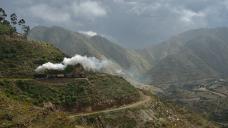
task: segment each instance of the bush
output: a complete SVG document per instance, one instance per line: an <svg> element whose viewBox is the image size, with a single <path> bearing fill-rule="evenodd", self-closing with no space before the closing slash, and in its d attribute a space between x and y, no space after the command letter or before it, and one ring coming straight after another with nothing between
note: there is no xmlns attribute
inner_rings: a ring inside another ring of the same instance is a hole
<svg viewBox="0 0 228 128"><path fill-rule="evenodd" d="M10 26L8 25L7 25L0 23L0 35L7 34L11 34L12 30Z"/></svg>

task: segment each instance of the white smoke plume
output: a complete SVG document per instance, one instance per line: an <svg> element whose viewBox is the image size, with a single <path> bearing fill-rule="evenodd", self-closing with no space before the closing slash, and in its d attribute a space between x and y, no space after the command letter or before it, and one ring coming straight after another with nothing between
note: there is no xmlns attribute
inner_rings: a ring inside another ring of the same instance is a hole
<svg viewBox="0 0 228 128"><path fill-rule="evenodd" d="M100 60L94 57L90 57L78 55L73 56L75 57L69 58L64 58L63 63L65 65L72 65L81 64L84 68L85 70L92 71L99 71L103 68L104 68L109 65L110 61L106 59Z"/></svg>
<svg viewBox="0 0 228 128"><path fill-rule="evenodd" d="M64 70L66 66L60 63L61 64L54 64L50 62L46 63L38 67L37 67L35 71L38 72L42 72L46 70L46 69L49 70Z"/></svg>
<svg viewBox="0 0 228 128"><path fill-rule="evenodd" d="M100 71L106 67L111 64L111 61L110 61L106 59L104 59L100 60L94 57L90 57L78 55L73 56L75 57L69 58L64 58L63 62L61 63L56 64L49 62L44 64L40 66L35 69L36 72L42 72L46 70L64 70L68 65L72 65L72 66L74 65L81 64L85 70L90 71Z"/></svg>

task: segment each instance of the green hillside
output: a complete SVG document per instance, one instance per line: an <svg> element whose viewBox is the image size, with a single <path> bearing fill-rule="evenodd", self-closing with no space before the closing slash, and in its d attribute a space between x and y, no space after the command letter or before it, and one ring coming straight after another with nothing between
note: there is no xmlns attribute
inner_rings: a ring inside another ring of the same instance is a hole
<svg viewBox="0 0 228 128"><path fill-rule="evenodd" d="M44 42L36 42L28 41L18 38L13 38L7 35L2 35L4 36L0 36L0 60L1 58L0 65L0 77L31 77L34 73L35 68L40 65L44 63L49 61L54 62L59 62L63 59L64 55L61 51L56 48L55 48L51 45Z"/></svg>
<svg viewBox="0 0 228 128"><path fill-rule="evenodd" d="M69 114L65 112L53 110L51 106L42 107L33 105L27 100L23 101L7 96L7 94L0 92L0 127L5 128L16 128L20 127L27 128L81 128L100 128L107 127L116 128L114 127L123 128L130 128L134 127L145 128L149 128L153 127L158 128L162 127L167 128L173 127L174 128L193 128L191 127L198 128L206 127L209 128L217 128L217 126L209 122L198 115L190 112L185 109L179 107L169 103L165 103L154 96L150 96L152 97L151 101L141 106L136 107L122 110L114 112L104 113L98 113L93 115L83 116L79 116L72 118L70 116L74 114Z"/></svg>
<svg viewBox="0 0 228 128"><path fill-rule="evenodd" d="M72 112L93 111L98 110L130 103L139 100L139 94L137 90L127 82L125 80L118 77L112 76L105 74L92 74L86 79L69 79L65 80L60 78L56 83L56 80L46 80L41 81L30 79L10 79L4 78L0 80L0 89L9 97L16 100L21 101L26 101L38 106L42 107L44 103L51 102L53 105L62 110Z"/></svg>

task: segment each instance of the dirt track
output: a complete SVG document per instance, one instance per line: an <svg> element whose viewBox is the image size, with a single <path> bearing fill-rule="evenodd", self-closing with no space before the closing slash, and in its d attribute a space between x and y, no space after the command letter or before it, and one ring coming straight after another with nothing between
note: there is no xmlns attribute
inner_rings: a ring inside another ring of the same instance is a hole
<svg viewBox="0 0 228 128"><path fill-rule="evenodd" d="M151 101L151 97L149 96L145 96L147 95L142 94L142 100L139 101L131 104L122 106L117 108L114 108L103 110L93 112L83 113L79 113L74 115L68 116L71 118L83 116L87 116L103 113L105 113L118 111L131 108L135 108Z"/></svg>

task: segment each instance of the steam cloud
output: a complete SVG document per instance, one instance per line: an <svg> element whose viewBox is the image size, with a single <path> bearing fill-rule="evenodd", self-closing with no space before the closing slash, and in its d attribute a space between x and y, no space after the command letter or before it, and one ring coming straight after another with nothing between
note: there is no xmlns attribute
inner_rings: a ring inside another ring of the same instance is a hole
<svg viewBox="0 0 228 128"><path fill-rule="evenodd" d="M42 72L46 70L60 70L60 71L65 69L68 65L72 65L73 66L77 64L81 64L85 70L90 71L100 71L106 67L110 64L110 61L106 59L104 59L100 60L94 57L90 57L78 55L73 56L75 57L69 58L64 58L64 60L60 63L55 64L50 62L44 64L40 66L35 69L36 72Z"/></svg>

